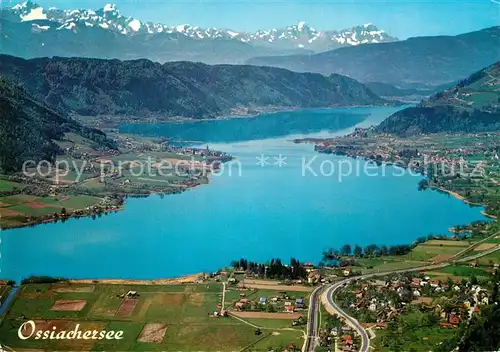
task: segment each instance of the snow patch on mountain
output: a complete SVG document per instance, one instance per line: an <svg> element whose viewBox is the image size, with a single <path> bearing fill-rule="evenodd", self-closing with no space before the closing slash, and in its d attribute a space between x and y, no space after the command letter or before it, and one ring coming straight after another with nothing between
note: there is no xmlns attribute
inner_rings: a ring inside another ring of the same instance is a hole
<svg viewBox="0 0 500 352"><path fill-rule="evenodd" d="M50 29L50 26L44 26L34 23L32 24L32 28L33 30L44 31Z"/></svg>
<svg viewBox="0 0 500 352"><path fill-rule="evenodd" d="M181 32L181 33L185 32L186 29L189 28L189 25L185 24L181 25L179 25L174 28L178 31L176 32Z"/></svg>
<svg viewBox="0 0 500 352"><path fill-rule="evenodd" d="M116 9L116 5L114 4L106 4L103 9L104 12L108 12L115 11Z"/></svg>
<svg viewBox="0 0 500 352"><path fill-rule="evenodd" d="M321 31L309 26L305 20L284 28L277 28L247 32L236 31L231 29L201 28L184 24L171 26L159 23L143 22L136 18L123 16L115 4L106 4L103 8L96 10L84 9L62 10L51 7L47 11L30 0L7 9L19 16L20 21L47 20L58 23L57 30L73 30L77 27L95 27L125 35L137 35L141 34L154 35L159 34L163 35L176 34L198 40L207 40L220 39L235 40L245 43L261 46L284 48L302 48L317 51L324 51L339 46L364 44L371 43L388 42L397 40L370 23L338 31L334 30Z"/></svg>
<svg viewBox="0 0 500 352"><path fill-rule="evenodd" d="M23 21L42 20L47 19L47 15L43 12L43 8L39 7L37 8L33 8L29 13L25 15L21 15L20 17L22 20Z"/></svg>
<svg viewBox="0 0 500 352"><path fill-rule="evenodd" d="M141 22L139 20L135 19L131 21L128 25L130 27L135 31L138 32L141 27Z"/></svg>

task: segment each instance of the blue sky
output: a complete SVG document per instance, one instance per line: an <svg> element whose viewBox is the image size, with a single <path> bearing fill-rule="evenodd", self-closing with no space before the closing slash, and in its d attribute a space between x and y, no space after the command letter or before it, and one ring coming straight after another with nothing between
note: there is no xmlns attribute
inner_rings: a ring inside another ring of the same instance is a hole
<svg viewBox="0 0 500 352"><path fill-rule="evenodd" d="M178 0L114 0L79 0L75 1L65 0L34 0L44 7L55 6L61 8L102 8L106 2L115 3L124 15L128 15L144 20L169 24L190 24L205 27L229 28L241 31L284 27L304 20L311 26L318 29L341 29L359 24L372 23L402 39L413 36L449 34L453 35L496 25L500 25L500 0L383 0L275 0L271 1L257 0L192 0L188 1Z"/></svg>

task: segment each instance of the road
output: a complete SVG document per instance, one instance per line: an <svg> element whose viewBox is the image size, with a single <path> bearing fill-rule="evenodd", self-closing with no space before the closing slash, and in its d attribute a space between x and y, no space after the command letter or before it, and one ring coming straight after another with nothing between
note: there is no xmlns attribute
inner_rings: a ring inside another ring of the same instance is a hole
<svg viewBox="0 0 500 352"><path fill-rule="evenodd" d="M320 297L324 287L319 285L312 293L310 297L307 326L307 335L302 351L311 352L315 349L319 333L318 328L318 314L320 301Z"/></svg>
<svg viewBox="0 0 500 352"><path fill-rule="evenodd" d="M224 309L225 311L225 303L226 287L226 282L223 282L222 296L221 309L221 313Z"/></svg>
<svg viewBox="0 0 500 352"><path fill-rule="evenodd" d="M497 232L471 245L459 252L453 255L452 257L447 260L448 261L452 260L472 250L481 244L489 240L494 238L500 234L500 231ZM479 254L485 255L487 255L482 252ZM472 260L475 258L471 259ZM460 261L462 260L457 260Z"/></svg>
<svg viewBox="0 0 500 352"><path fill-rule="evenodd" d="M326 300L326 307L329 312L335 312L335 314L344 318L346 323L354 329L361 338L361 343L359 351L364 352L368 352L370 347L370 339L368 334L365 329L361 326L357 320L346 313L334 302L335 292L352 280L368 279L374 277L387 275L391 274L408 272L441 268L450 265L448 264L436 264L430 266L385 272L381 273L374 273L347 278L330 286L324 293Z"/></svg>
<svg viewBox="0 0 500 352"><path fill-rule="evenodd" d="M336 291L352 280L368 279L374 277L402 273L439 269L450 265L450 262L466 262L477 259L494 252L500 249L499 245L481 253L456 260L457 256L465 252L465 250L458 253L444 263L438 263L426 266L385 272L372 273L348 278L331 285L325 290L323 294L325 298L325 307L330 313L334 312L338 315L343 317L348 325L355 329L361 338L361 345L359 351L364 352L368 352L370 348L370 339L365 329L361 326L357 320L346 313L334 303L334 298ZM307 337L302 352L313 352L319 337L318 324L317 318L319 309L319 297L325 286L319 286L311 295L311 299L308 314ZM479 244L498 235L500 231L468 247L467 250L471 250Z"/></svg>

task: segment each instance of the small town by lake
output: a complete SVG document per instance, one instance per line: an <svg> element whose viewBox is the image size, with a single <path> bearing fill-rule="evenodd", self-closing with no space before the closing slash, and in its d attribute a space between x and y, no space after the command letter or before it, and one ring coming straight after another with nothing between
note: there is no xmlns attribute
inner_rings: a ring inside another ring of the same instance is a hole
<svg viewBox="0 0 500 352"><path fill-rule="evenodd" d="M97 218L78 218L56 223L10 230L1 233L1 278L18 280L31 275L41 275L83 278L149 279L170 277L204 271L212 271L229 264L231 260L244 257L257 262L279 257L287 261L291 256L303 261L318 262L324 250L345 244L406 244L429 234L447 234L450 227L485 219L481 214L482 207L472 207L448 195L432 191L418 191L417 183L423 177L391 166L379 167L377 172L366 161L316 153L312 144L296 144L291 141L296 138L324 137L349 133L356 127L377 124L398 108L377 107L284 112L265 115L254 118L150 125L123 126L122 131L194 141L199 145L231 154L236 159L225 165L220 174L211 176L210 183L178 194L127 200L124 210ZM348 173L348 165L355 167Z"/></svg>

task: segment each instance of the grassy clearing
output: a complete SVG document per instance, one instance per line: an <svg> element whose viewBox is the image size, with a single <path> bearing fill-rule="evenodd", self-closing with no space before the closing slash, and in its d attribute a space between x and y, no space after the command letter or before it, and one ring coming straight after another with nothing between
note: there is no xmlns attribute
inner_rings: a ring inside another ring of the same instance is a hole
<svg viewBox="0 0 500 352"><path fill-rule="evenodd" d="M403 269L422 266L426 265L426 263L425 262L415 261L388 261L386 262L381 262L380 264L376 265L372 268L370 268L362 269L362 273L383 272L395 270L399 269Z"/></svg>
<svg viewBox="0 0 500 352"><path fill-rule="evenodd" d="M355 260L362 266L361 271L362 273L381 272L399 269L403 269L413 267L423 266L427 264L425 261L414 260L410 252L410 255L394 256L386 256L374 258L359 258Z"/></svg>
<svg viewBox="0 0 500 352"><path fill-rule="evenodd" d="M422 244L417 246L417 247L413 250L418 253L422 253L430 256L431 255L435 255L444 253L449 254L454 254L459 252L464 249L462 248L457 246L443 245L432 245Z"/></svg>
<svg viewBox="0 0 500 352"><path fill-rule="evenodd" d="M459 245L449 245L439 244L435 245L419 244L409 253L401 256L386 256L374 258L357 258L357 262L366 267L372 266L377 267L377 270L382 271L386 269L397 269L399 264L402 268L406 268L409 264L416 265L425 264L440 255L451 256L463 250L467 246ZM408 265L404 263L409 263Z"/></svg>
<svg viewBox="0 0 500 352"><path fill-rule="evenodd" d="M255 344L247 349L249 351L265 351L272 350L283 351L292 344L296 346L296 348L300 349L304 342L303 333L300 331L285 330L287 331L278 331L270 333L266 332L266 337L262 339Z"/></svg>
<svg viewBox="0 0 500 352"><path fill-rule="evenodd" d="M6 180L2 179L0 179L0 191L10 191L16 188L18 189L22 189L24 187L23 185L19 183Z"/></svg>
<svg viewBox="0 0 500 352"><path fill-rule="evenodd" d="M494 252L489 254L474 261L476 262L481 266L490 266L496 264L500 264L500 251L496 251Z"/></svg>
<svg viewBox="0 0 500 352"><path fill-rule="evenodd" d="M453 337L456 332L454 329L446 329L439 326L433 327L423 327L419 329L415 329L411 331L407 331L405 335L407 338L404 346L399 346L399 351L425 352L432 351L438 344L446 339ZM382 343L384 337L388 332L384 330L376 330L376 338L371 342L371 346L373 346L375 351L386 352L393 352L394 349L384 346Z"/></svg>
<svg viewBox="0 0 500 352"><path fill-rule="evenodd" d="M480 279L485 279L490 278L491 274L482 268L478 267L474 267L463 265L454 265L443 268L425 272L429 276L443 281L449 278L453 280L458 280L466 278L471 278L469 277L474 276Z"/></svg>
<svg viewBox="0 0 500 352"><path fill-rule="evenodd" d="M64 197L46 197L42 198L45 204L51 204L56 205L61 207L65 207L68 209L83 209L87 207L92 206L96 204L101 200L100 198L86 195L76 195L78 196Z"/></svg>

